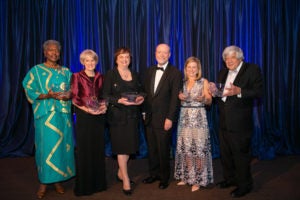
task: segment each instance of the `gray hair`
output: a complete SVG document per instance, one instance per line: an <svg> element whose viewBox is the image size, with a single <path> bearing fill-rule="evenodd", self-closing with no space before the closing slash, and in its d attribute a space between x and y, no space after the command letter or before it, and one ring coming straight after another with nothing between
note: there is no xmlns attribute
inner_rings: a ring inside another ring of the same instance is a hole
<svg viewBox="0 0 300 200"><path fill-rule="evenodd" d="M236 46L232 45L233 46L229 46L225 48L222 54L222 57L224 61L225 61L225 60L227 56L233 54L231 53L236 53L236 58L242 60L244 59L244 57L242 49Z"/></svg>
<svg viewBox="0 0 300 200"><path fill-rule="evenodd" d="M84 62L87 56L89 56L93 58L95 61L97 65L98 61L98 57L97 53L90 49L87 49L83 51L80 55L80 63L83 64L84 64Z"/></svg>
<svg viewBox="0 0 300 200"><path fill-rule="evenodd" d="M54 40L48 40L44 42L43 45L43 50L45 51L49 45L53 44L57 46L60 52L61 50L61 45L58 41Z"/></svg>

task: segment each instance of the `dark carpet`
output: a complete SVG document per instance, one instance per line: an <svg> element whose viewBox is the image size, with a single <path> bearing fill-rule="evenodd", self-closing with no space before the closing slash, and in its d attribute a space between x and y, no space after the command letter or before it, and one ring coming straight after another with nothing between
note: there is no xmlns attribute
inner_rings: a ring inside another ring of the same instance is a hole
<svg viewBox="0 0 300 200"><path fill-rule="evenodd" d="M131 179L135 181L136 185L132 196L125 196L122 192L122 183L118 182L115 178L117 170L117 162L112 158L107 158L106 162L108 188L106 191L94 194L89 196L79 197L74 196L72 188L74 183L73 179L63 183L67 193L61 195L56 193L53 187L49 185L46 195L43 199L62 200L84 199L99 200L122 200L124 199L139 200L225 200L231 199L230 192L235 188L220 189L212 185L207 188L202 188L195 192L191 192L191 186L176 186L177 181L172 179L168 188L164 190L158 189L158 182L151 184L143 184L142 179L149 175L147 173L148 168L147 159L138 159L129 161L129 171ZM300 156L279 156L275 159L262 161L253 159L252 164L252 171L254 179L254 187L251 193L238 199L247 200L300 200ZM26 157L22 158L4 158L0 159L0 200L27 200L36 199L36 192L39 185L35 165L34 157ZM214 169L214 176L215 182L222 180L222 172L219 158L213 161ZM171 163L173 167L173 161Z"/></svg>

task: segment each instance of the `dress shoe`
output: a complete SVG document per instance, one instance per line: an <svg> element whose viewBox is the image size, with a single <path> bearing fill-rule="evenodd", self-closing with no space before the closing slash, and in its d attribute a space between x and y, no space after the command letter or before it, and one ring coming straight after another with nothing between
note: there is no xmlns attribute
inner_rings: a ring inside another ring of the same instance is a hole
<svg viewBox="0 0 300 200"><path fill-rule="evenodd" d="M222 181L216 184L218 187L224 189L224 188L228 188L235 185L235 184L232 183L232 182L224 180L225 181Z"/></svg>
<svg viewBox="0 0 300 200"><path fill-rule="evenodd" d="M253 187L247 187L249 188L242 189L238 187L230 193L231 195L231 197L236 198L238 198L244 196L250 192L251 192L252 188Z"/></svg>
<svg viewBox="0 0 300 200"><path fill-rule="evenodd" d="M123 193L127 196L133 195L132 194L132 190L130 189L127 190L123 189Z"/></svg>
<svg viewBox="0 0 300 200"><path fill-rule="evenodd" d="M166 189L167 188L169 184L164 182L160 182L159 185L159 189Z"/></svg>
<svg viewBox="0 0 300 200"><path fill-rule="evenodd" d="M46 186L44 185L40 185L38 192L37 190L37 194L36 194L38 199L42 199L45 195L46 191Z"/></svg>
<svg viewBox="0 0 300 200"><path fill-rule="evenodd" d="M148 184L150 184L160 179L158 177L150 176L146 178L143 180L143 183Z"/></svg>
<svg viewBox="0 0 300 200"><path fill-rule="evenodd" d="M64 189L61 184L55 183L57 184L54 184L56 192L59 194L64 194L65 193Z"/></svg>
<svg viewBox="0 0 300 200"><path fill-rule="evenodd" d="M116 179L118 182L122 182L124 181L117 176L119 175L116 175ZM130 184L133 185L135 185L135 182L131 180L130 179Z"/></svg>

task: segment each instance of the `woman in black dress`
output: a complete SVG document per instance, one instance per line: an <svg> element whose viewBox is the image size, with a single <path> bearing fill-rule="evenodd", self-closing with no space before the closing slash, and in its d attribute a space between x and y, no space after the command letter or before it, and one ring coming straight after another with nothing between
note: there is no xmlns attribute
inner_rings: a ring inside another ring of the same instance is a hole
<svg viewBox="0 0 300 200"><path fill-rule="evenodd" d="M96 64L98 63L98 56L94 51L87 49L80 54L80 62L84 65L84 69L82 71L73 74L71 79L72 101L75 106L76 120L75 128L76 136L76 147L75 151L76 165L76 175L74 193L76 196L89 195L106 189L105 162L105 150L104 133L105 121L104 114L106 111L106 106L104 102L99 102L100 98L103 81L103 77L99 72L95 71Z"/></svg>
<svg viewBox="0 0 300 200"><path fill-rule="evenodd" d="M127 165L130 155L137 153L139 147L138 140L138 126L140 115L139 106L144 101L144 97L140 95L137 95L136 99L128 99L125 93L134 93L139 94L141 89L137 74L130 69L129 66L131 62L131 54L128 48L123 47L116 50L114 57L116 66L105 75L105 78L103 90L103 95L109 99L108 116L107 114L108 120L113 154L116 154L119 168L118 171L117 178L123 182L123 191L125 195L132 195L132 190L130 180L128 174Z"/></svg>

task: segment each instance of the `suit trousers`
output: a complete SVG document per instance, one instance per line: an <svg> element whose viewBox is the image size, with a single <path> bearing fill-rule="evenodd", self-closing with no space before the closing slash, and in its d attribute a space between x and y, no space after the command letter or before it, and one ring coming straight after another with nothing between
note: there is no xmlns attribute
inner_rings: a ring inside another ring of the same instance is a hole
<svg viewBox="0 0 300 200"><path fill-rule="evenodd" d="M251 163L251 151L250 153L251 137L252 131L234 132L229 131L225 130L219 130L220 149L221 153L221 159L223 171L224 179L230 182L235 183L238 187L243 188L248 188L252 186L253 182L251 174L250 161Z"/></svg>
<svg viewBox="0 0 300 200"><path fill-rule="evenodd" d="M148 151L149 157L148 155L149 163L149 171L150 175L155 177L155 176L160 178L160 181L164 183L168 183L170 176L170 151L171 135L171 131L166 131L162 129L157 128L153 128L150 124L146 128L146 135L148 146Z"/></svg>

